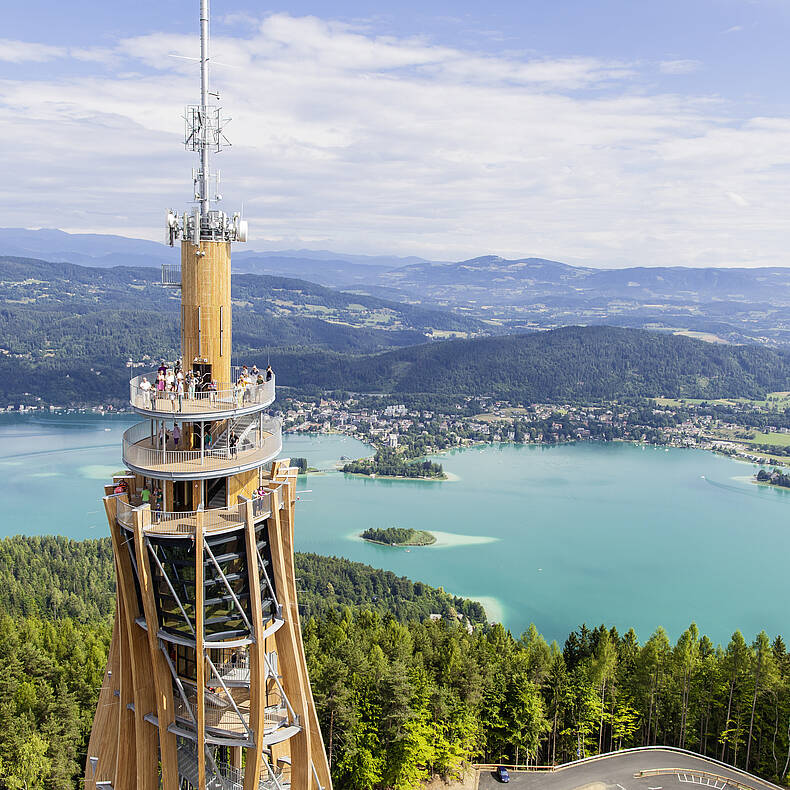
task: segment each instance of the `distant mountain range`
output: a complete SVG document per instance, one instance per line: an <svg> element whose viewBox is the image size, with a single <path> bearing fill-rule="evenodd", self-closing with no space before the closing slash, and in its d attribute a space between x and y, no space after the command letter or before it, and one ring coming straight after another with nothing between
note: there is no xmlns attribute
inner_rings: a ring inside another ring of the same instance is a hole
<svg viewBox="0 0 790 790"><path fill-rule="evenodd" d="M790 345L790 267L749 269L665 267L606 269L574 266L542 258L505 259L491 255L458 262L438 262L412 258L348 255L322 250L254 251L234 248L233 273L287 276L362 295L445 311L484 322L492 333L509 333L566 326L604 324L684 333L714 342ZM158 267L162 262L178 262L178 252L161 244L116 236L74 235L52 230L0 229L0 253L67 261L93 267L128 266Z"/></svg>
<svg viewBox="0 0 790 790"><path fill-rule="evenodd" d="M790 305L790 268L734 269L730 268L642 267L618 269L598 269L574 266L539 258L509 260L496 256L484 256L456 263L421 262L380 274L377 280L382 286L407 292L419 290L433 301L459 305L472 303L483 304L495 300L502 304L521 304L538 296L584 299L592 296L641 301L657 298L670 299L679 304L698 303L715 300L731 301L754 300Z"/></svg>
<svg viewBox="0 0 790 790"><path fill-rule="evenodd" d="M177 263L180 256L179 250L158 242L105 234L72 234L56 229L40 229L0 228L0 256L10 256L80 264L86 266L105 268L117 266L160 267L162 263ZM326 274L331 282L316 279L320 284L335 285L339 282L353 282L355 270L372 267L386 270L426 262L421 257L371 256L352 254L340 254L324 250L303 250L255 251L244 245L235 247L233 253L234 271L263 274L277 274L303 278L310 274Z"/></svg>

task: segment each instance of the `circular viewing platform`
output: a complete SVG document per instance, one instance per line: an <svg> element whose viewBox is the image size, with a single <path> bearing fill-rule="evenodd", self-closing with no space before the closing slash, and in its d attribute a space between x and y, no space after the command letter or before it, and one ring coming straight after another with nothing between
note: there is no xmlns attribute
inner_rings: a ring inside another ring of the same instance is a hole
<svg viewBox="0 0 790 790"><path fill-rule="evenodd" d="M201 522L204 534L219 534L243 528L245 524L243 508L237 504L227 507L211 508L200 511L150 511L150 522L143 527L144 534L151 536L178 537L194 538L199 518ZM116 519L119 525L131 530L135 528L135 514L140 508L119 499L117 503ZM256 497L251 503L254 522L271 516L272 495L268 492L262 497Z"/></svg>
<svg viewBox="0 0 790 790"><path fill-rule="evenodd" d="M282 422L278 419L268 417L254 422L236 438L235 444L231 445L221 437L210 449L171 450L154 431L154 423L146 421L133 426L123 434L122 457L125 465L138 474L159 479L181 480L204 479L231 475L258 467L276 458L282 450Z"/></svg>
<svg viewBox="0 0 790 790"><path fill-rule="evenodd" d="M216 420L256 412L268 407L275 399L275 377L271 373L271 378L259 384L250 377L241 385L242 371L237 367L231 370L236 383L216 383L215 388L185 388L184 394L179 398L177 393L157 389L157 371L142 374L130 379L130 404L133 410L139 414L159 419L174 419L187 421ZM145 387L145 381L151 386Z"/></svg>

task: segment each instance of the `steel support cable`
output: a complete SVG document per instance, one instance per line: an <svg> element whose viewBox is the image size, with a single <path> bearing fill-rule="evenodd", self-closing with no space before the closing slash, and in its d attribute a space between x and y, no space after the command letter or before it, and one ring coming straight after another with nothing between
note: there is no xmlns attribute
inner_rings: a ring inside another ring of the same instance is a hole
<svg viewBox="0 0 790 790"><path fill-rule="evenodd" d="M165 580L169 589L173 596L193 636L197 639L195 630L190 620L163 567L156 553L155 549L151 544L147 537L145 540L150 552Z"/></svg>
<svg viewBox="0 0 790 790"><path fill-rule="evenodd" d="M233 708L247 732L247 736L252 740L253 738L252 731L248 723L244 722L244 718L235 701L224 681L216 668L209 655L204 650L204 655L212 671L218 680L229 699Z"/></svg>
<svg viewBox="0 0 790 790"><path fill-rule="evenodd" d="M256 545L256 552L259 562L262 571L268 588L271 594L272 599L277 609L280 610L280 606L277 600L274 589L266 569L264 561Z"/></svg>
<svg viewBox="0 0 790 790"><path fill-rule="evenodd" d="M291 716L296 723L299 724L299 718L292 706L279 679L279 677L273 667L264 649L261 652L262 657L270 675L275 681Z"/></svg>
<svg viewBox="0 0 790 790"><path fill-rule="evenodd" d="M189 714L193 724L197 727L197 722L182 683L173 664L168 652L165 648L164 641L159 639L160 648L165 656L165 657L180 694Z"/></svg>
<svg viewBox="0 0 790 790"><path fill-rule="evenodd" d="M236 595L208 545L208 543L204 537L203 541L204 547L221 578L226 588L230 594L244 621L251 635L254 635L254 630Z"/></svg>

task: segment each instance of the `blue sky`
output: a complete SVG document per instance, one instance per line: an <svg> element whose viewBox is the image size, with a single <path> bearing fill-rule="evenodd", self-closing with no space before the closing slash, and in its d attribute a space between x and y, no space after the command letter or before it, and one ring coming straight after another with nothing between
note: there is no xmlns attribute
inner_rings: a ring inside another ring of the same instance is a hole
<svg viewBox="0 0 790 790"><path fill-rule="evenodd" d="M213 84L220 90L234 147L219 156L228 211L244 205L257 248L322 247L352 252L410 254L445 260L492 252L511 257L534 255L593 265L786 265L789 228L786 206L790 168L790 92L786 87L790 3L768 0L493 2L291 2L284 6L213 0ZM0 153L2 224L160 238L162 209L187 207L191 158L179 143L182 106L195 98L196 20L197 1L113 3L32 1L5 9L0 45L0 121L11 137Z"/></svg>

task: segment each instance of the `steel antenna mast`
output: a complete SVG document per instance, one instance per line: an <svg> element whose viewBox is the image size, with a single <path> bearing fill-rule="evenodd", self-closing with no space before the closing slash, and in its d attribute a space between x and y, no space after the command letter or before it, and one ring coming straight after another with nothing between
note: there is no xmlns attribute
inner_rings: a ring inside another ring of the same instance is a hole
<svg viewBox="0 0 790 790"><path fill-rule="evenodd" d="M201 220L205 220L208 214L209 200L209 124L208 108L209 54L209 15L208 0L200 0L200 74L201 78L200 131L200 155L199 196Z"/></svg>
<svg viewBox="0 0 790 790"><path fill-rule="evenodd" d="M172 209L167 211L166 228L166 240L172 247L179 237L197 246L203 241L232 241L245 242L247 238L247 223L241 217L241 212L235 212L231 217L217 208L212 208L212 202L222 200L219 191L219 173L211 171L210 153L212 149L219 154L223 146L229 144L223 133L223 125L228 119L222 117L219 106L209 104L210 97L219 98L216 92L212 93L209 88L209 0L200 0L200 103L186 107L184 141L186 149L197 153L199 158L198 168L193 169L193 199L197 206L194 210L180 216ZM163 271L163 284L178 284L172 275Z"/></svg>

